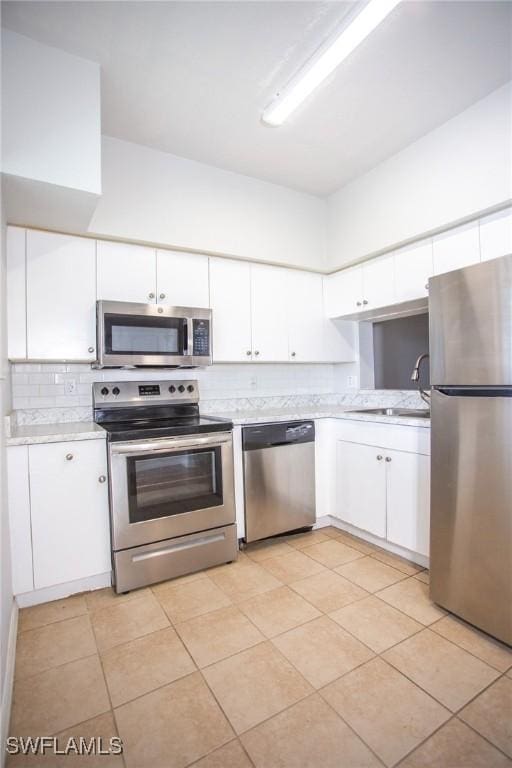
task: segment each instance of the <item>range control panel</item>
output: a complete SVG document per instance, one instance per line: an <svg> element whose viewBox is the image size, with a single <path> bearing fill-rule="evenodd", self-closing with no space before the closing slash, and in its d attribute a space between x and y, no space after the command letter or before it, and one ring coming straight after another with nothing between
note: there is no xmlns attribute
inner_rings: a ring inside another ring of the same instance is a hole
<svg viewBox="0 0 512 768"><path fill-rule="evenodd" d="M210 356L210 321L206 319L193 319L193 356Z"/></svg>
<svg viewBox="0 0 512 768"><path fill-rule="evenodd" d="M114 407L138 404L161 404L184 403L197 403L199 399L199 389L197 380L170 380L164 381L157 381L94 382L93 387L93 407L100 407L110 406Z"/></svg>

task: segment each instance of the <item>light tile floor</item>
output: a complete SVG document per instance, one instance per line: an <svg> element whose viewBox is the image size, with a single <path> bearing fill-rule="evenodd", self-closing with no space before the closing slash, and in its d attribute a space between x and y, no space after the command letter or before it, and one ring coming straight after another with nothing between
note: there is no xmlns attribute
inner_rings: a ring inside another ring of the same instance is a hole
<svg viewBox="0 0 512 768"><path fill-rule="evenodd" d="M433 605L428 597L428 572L331 527L248 547L237 562L118 597L106 589L20 611L11 735L57 735L62 745L69 737L120 736L124 744L124 756L67 757L43 756L9 757L8 766L139 768L353 768L392 767L417 768L512 768L512 651Z"/></svg>

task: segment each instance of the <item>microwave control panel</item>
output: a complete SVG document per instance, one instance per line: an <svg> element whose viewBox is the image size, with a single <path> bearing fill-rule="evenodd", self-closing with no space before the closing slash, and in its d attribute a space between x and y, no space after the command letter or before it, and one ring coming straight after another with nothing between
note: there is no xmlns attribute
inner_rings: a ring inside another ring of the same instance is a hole
<svg viewBox="0 0 512 768"><path fill-rule="evenodd" d="M206 319L193 319L193 356L210 356L210 321Z"/></svg>

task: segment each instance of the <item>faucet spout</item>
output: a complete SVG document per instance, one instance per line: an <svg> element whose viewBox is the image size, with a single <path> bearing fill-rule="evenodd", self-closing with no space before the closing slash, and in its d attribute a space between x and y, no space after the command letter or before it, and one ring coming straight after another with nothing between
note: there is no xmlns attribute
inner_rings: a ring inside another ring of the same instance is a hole
<svg viewBox="0 0 512 768"><path fill-rule="evenodd" d="M420 370L421 364L425 359L429 358L429 353L422 353L417 359L411 375L411 381L418 384L418 388L421 398L426 404L430 406L430 392L422 388L419 383L420 377Z"/></svg>

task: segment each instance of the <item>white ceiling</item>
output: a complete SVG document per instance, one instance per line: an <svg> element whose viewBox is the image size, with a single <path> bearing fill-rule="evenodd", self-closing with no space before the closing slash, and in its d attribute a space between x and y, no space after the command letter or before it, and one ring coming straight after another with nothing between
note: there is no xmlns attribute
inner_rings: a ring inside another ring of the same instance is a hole
<svg viewBox="0 0 512 768"><path fill-rule="evenodd" d="M2 2L2 24L10 29L102 64L102 129L105 134L315 194L325 196L436 127L512 78L512 1L423 0L403 2L282 128L263 126L259 115L275 94L334 29L354 3L350 2L305 2Z"/></svg>

